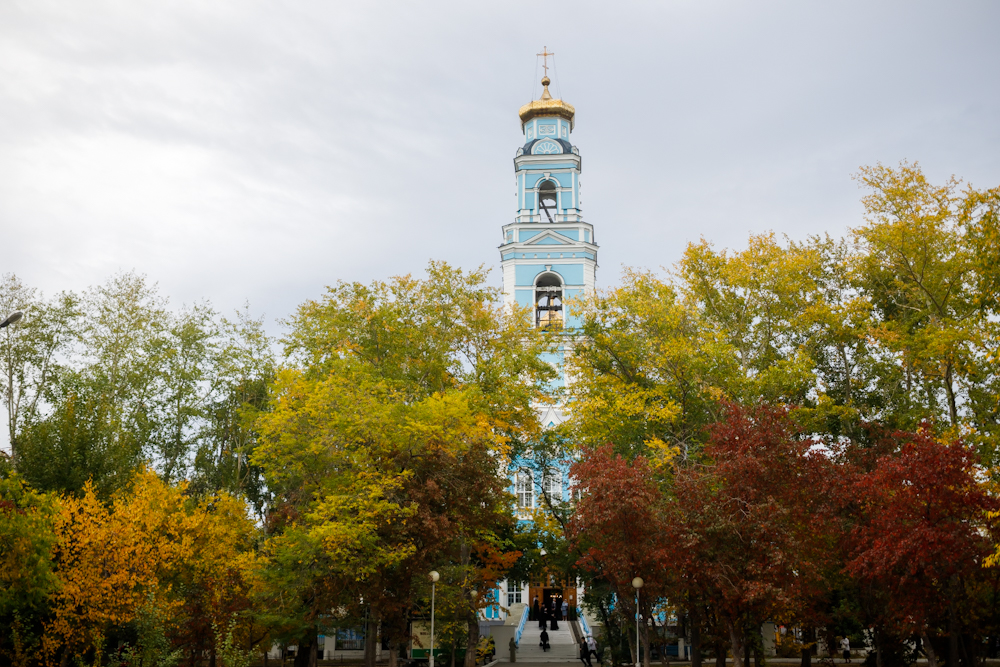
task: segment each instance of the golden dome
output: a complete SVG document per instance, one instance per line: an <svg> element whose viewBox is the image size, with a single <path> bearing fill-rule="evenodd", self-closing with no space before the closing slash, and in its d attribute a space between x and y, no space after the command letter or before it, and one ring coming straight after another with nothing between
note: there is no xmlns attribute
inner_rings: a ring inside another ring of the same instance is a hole
<svg viewBox="0 0 1000 667"><path fill-rule="evenodd" d="M573 129L575 113L575 107L558 99L552 98L549 92L550 79L546 76L541 81L543 88L543 92L540 98L521 107L518 113L523 124L536 117L555 116L563 118L569 121L571 130Z"/></svg>

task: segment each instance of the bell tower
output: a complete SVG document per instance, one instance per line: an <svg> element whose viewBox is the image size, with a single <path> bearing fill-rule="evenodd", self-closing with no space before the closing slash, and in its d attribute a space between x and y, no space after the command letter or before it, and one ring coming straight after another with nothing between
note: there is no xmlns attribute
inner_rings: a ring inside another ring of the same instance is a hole
<svg viewBox="0 0 1000 667"><path fill-rule="evenodd" d="M513 221L503 227L503 242L500 247L505 302L530 308L535 326L545 328L556 326L574 327L577 321L566 305L567 301L595 289L598 247L595 241L593 226L583 220L580 192L581 158L578 148L569 141L575 124L575 110L573 106L550 95L550 79L546 76L541 80L543 91L540 98L520 107L519 114L525 144L517 149L514 164L517 193L517 211Z"/></svg>

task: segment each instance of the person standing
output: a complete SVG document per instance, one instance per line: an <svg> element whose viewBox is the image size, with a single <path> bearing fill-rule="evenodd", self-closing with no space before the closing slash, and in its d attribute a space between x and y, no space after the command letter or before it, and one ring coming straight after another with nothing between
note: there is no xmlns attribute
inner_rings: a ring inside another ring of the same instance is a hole
<svg viewBox="0 0 1000 667"><path fill-rule="evenodd" d="M569 606L567 601L564 599L561 606L562 616L562 620L568 620L568 610Z"/></svg>
<svg viewBox="0 0 1000 667"><path fill-rule="evenodd" d="M841 647L845 663L851 663L850 656L850 643L848 637L844 636L841 641Z"/></svg>
<svg viewBox="0 0 1000 667"><path fill-rule="evenodd" d="M533 601L531 611L531 620L538 621L540 617L540 613L539 600L536 594Z"/></svg>
<svg viewBox="0 0 1000 667"><path fill-rule="evenodd" d="M540 645L543 649L543 653L549 649L549 636L546 630L544 628L540 634Z"/></svg>
<svg viewBox="0 0 1000 667"><path fill-rule="evenodd" d="M579 644L579 654L581 662L587 667L593 667L590 657L590 651L586 638L581 637Z"/></svg>

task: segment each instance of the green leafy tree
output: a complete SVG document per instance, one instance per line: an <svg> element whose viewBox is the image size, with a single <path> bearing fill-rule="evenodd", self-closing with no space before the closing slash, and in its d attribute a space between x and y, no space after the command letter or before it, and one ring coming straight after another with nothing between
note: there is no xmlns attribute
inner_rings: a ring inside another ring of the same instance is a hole
<svg viewBox="0 0 1000 667"><path fill-rule="evenodd" d="M2 393L8 419L7 428L12 460L17 458L19 435L26 424L33 423L46 405L46 396L51 386L57 382L68 347L73 342L79 318L79 306L77 297L71 293L61 293L50 301L44 300L35 289L24 285L14 274L4 274L0 281L0 318L18 310L25 314L20 321L0 331L0 372L3 384Z"/></svg>
<svg viewBox="0 0 1000 667"><path fill-rule="evenodd" d="M53 570L52 549L56 539L54 527L59 503L54 495L33 491L17 474L0 476L0 629L0 653L13 662L24 653L25 645L41 634L41 623L45 618L48 608L48 597L56 588L57 580Z"/></svg>

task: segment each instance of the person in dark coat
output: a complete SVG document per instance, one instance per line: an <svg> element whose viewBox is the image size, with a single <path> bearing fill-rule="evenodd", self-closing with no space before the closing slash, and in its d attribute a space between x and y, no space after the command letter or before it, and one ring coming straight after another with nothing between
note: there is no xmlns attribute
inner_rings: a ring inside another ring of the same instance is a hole
<svg viewBox="0 0 1000 667"><path fill-rule="evenodd" d="M546 628L546 612L545 608L541 608L538 613L537 618L539 624L539 628L544 631Z"/></svg>
<svg viewBox="0 0 1000 667"><path fill-rule="evenodd" d="M538 596L536 595L533 600L532 609L531 620L538 621L540 618L540 609Z"/></svg>
<svg viewBox="0 0 1000 667"><path fill-rule="evenodd" d="M540 634L540 646L543 648L543 652L549 650L549 636L546 630L543 629Z"/></svg>
<svg viewBox="0 0 1000 667"><path fill-rule="evenodd" d="M581 637L579 644L579 656L582 663L587 667L593 667L590 657L590 649L585 638Z"/></svg>
<svg viewBox="0 0 1000 667"><path fill-rule="evenodd" d="M550 629L554 630L554 631L559 629L557 618L558 616L558 612L553 612L551 615Z"/></svg>

